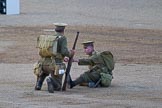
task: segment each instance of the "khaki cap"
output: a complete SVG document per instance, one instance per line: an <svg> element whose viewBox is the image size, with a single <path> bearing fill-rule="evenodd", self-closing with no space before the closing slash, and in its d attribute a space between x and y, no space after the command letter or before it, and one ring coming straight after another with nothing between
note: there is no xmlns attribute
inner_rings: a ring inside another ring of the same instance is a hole
<svg viewBox="0 0 162 108"><path fill-rule="evenodd" d="M66 23L52 23L56 26L55 30L60 31L60 30L64 30L67 25Z"/></svg>
<svg viewBox="0 0 162 108"><path fill-rule="evenodd" d="M89 46L93 46L93 43L95 42L91 41L84 41L86 42L82 42L83 46L85 47Z"/></svg>

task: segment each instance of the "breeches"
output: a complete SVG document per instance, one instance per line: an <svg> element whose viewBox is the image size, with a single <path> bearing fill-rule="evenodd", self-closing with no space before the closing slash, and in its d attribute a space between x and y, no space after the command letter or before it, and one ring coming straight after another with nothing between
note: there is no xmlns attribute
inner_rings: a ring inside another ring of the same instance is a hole
<svg viewBox="0 0 162 108"><path fill-rule="evenodd" d="M50 66L43 66L43 67L42 71L43 69L43 73L51 74L51 75L53 82L54 90L59 91L60 91L62 86L62 82L63 74L58 74L58 72L55 72L59 70L55 69L54 70L50 68L48 67Z"/></svg>
<svg viewBox="0 0 162 108"><path fill-rule="evenodd" d="M87 71L80 75L80 76L84 81L85 83L92 82L97 82L100 78L100 72L96 71L93 71L89 72L91 71Z"/></svg>

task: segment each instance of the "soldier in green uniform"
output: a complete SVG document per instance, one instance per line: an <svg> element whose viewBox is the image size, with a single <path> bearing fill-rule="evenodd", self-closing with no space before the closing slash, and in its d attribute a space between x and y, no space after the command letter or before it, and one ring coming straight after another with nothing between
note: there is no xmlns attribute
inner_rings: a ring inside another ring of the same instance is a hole
<svg viewBox="0 0 162 108"><path fill-rule="evenodd" d="M89 85L89 87L97 87L100 83L102 87L103 86L108 86L106 87L110 86L112 78L113 78L112 71L112 69L110 69L106 66L105 62L101 56L100 57L101 53L96 52L94 48L93 41L86 41L88 42L83 42L84 50L84 52L90 57L86 59L84 59L74 60L78 62L78 65L87 65L89 66L89 70L80 75L76 80L70 82L70 88L72 88L77 85L80 84L84 84L82 83ZM109 77L106 77L106 85L103 84L102 86L101 81L101 77L103 74ZM112 65L114 61L112 59L112 63ZM110 57L112 58L112 56Z"/></svg>
<svg viewBox="0 0 162 108"><path fill-rule="evenodd" d="M38 67L37 81L36 83L35 90L41 90L42 85L47 75L48 76L49 76L47 79L46 78L48 89L48 91L53 94L54 90L58 90L57 91L61 90L62 79L64 72L64 71L66 67L64 63L63 64L63 60L65 56L69 57L73 55L74 55L74 50L70 50L70 52L67 47L67 39L64 34L64 30L67 25L68 24L62 23L54 23L55 27L56 26L55 30L56 34L54 35L57 39L57 43L56 47L57 53L52 55L51 56L50 52L48 53L43 53L46 51L39 52L41 58L38 62L39 66ZM43 42L39 46L45 45L40 49L42 49L46 46L49 46L43 44L47 44L48 42L45 43L44 40L49 40L53 38L51 37L46 39L46 36L45 39L42 39ZM52 42L54 42L53 39ZM47 50L46 52L48 52ZM52 75L50 76L49 75Z"/></svg>

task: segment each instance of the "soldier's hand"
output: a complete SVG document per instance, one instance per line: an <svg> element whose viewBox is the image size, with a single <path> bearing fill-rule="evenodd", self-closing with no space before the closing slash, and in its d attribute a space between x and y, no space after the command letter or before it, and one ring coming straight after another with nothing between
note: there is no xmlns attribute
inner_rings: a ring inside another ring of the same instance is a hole
<svg viewBox="0 0 162 108"><path fill-rule="evenodd" d="M69 58L68 57L64 57L64 62L68 62L69 60Z"/></svg>
<svg viewBox="0 0 162 108"><path fill-rule="evenodd" d="M69 58L68 57L64 57L64 62L68 62L69 60ZM79 62L79 60L77 59L72 59L72 62Z"/></svg>

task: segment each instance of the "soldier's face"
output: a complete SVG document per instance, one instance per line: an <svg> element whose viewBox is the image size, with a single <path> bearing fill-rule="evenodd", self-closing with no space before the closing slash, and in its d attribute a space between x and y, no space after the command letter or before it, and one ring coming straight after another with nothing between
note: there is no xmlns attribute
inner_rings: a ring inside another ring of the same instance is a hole
<svg viewBox="0 0 162 108"><path fill-rule="evenodd" d="M91 55L93 51L93 47L92 46L88 46L84 48L84 52L88 55Z"/></svg>

